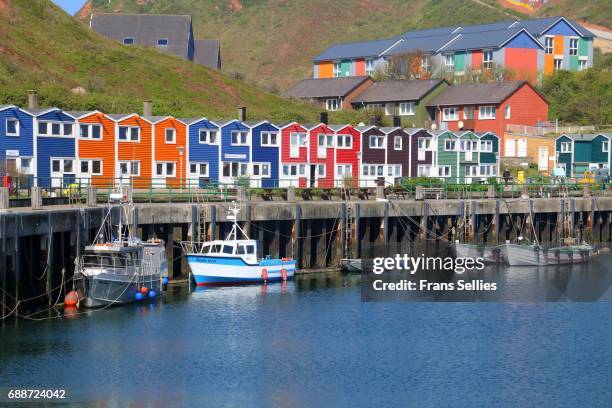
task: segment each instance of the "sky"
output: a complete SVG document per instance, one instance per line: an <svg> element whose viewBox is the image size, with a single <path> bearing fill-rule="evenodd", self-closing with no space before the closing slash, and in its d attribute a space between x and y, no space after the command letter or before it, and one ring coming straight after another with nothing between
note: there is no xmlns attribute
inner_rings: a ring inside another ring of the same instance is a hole
<svg viewBox="0 0 612 408"><path fill-rule="evenodd" d="M72 15L74 15L81 7L85 2L85 0L52 0L53 2L61 7L68 13Z"/></svg>

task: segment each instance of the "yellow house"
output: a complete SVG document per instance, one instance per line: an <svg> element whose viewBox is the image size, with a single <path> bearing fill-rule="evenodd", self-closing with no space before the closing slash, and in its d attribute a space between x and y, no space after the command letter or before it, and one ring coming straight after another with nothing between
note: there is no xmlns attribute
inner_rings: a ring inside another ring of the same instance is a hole
<svg viewBox="0 0 612 408"><path fill-rule="evenodd" d="M555 152L555 137L528 135L520 135L505 133L504 138L504 153L502 157L505 159L520 162L534 163L538 165L538 171L543 175L550 175L554 166L556 161Z"/></svg>

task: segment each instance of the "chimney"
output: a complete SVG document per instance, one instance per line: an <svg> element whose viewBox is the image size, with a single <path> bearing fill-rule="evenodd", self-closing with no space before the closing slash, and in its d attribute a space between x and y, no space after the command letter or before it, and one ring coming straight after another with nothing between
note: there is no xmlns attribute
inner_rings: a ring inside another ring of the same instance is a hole
<svg viewBox="0 0 612 408"><path fill-rule="evenodd" d="M143 102L143 115L146 116L152 116L152 101L150 100L146 100L144 101Z"/></svg>
<svg viewBox="0 0 612 408"><path fill-rule="evenodd" d="M243 122L247 120L247 108L243 106L238 108L238 117L239 121Z"/></svg>
<svg viewBox="0 0 612 408"><path fill-rule="evenodd" d="M371 115L370 118L370 125L373 126L378 126L379 122L379 117L376 115Z"/></svg>
<svg viewBox="0 0 612 408"><path fill-rule="evenodd" d="M28 108L31 109L37 109L38 107L38 98L37 91L33 90L29 90L28 93Z"/></svg>
<svg viewBox="0 0 612 408"><path fill-rule="evenodd" d="M320 112L320 122L327 125L328 123L328 112Z"/></svg>
<svg viewBox="0 0 612 408"><path fill-rule="evenodd" d="M393 116L393 127L401 127L401 118L398 116Z"/></svg>

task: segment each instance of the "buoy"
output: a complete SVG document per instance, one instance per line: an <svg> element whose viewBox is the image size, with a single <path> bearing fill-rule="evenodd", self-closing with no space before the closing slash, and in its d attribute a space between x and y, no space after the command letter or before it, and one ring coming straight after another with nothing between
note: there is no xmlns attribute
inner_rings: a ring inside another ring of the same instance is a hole
<svg viewBox="0 0 612 408"><path fill-rule="evenodd" d="M77 308L74 306L66 306L65 304L64 309L64 317L67 318L75 318L78 313Z"/></svg>
<svg viewBox="0 0 612 408"><path fill-rule="evenodd" d="M167 285L169 282L169 281L168 277L163 277L162 282L163 285Z"/></svg>
<svg viewBox="0 0 612 408"><path fill-rule="evenodd" d="M148 293L149 298L155 298L157 294L156 293L154 290L150 290Z"/></svg>
<svg viewBox="0 0 612 408"><path fill-rule="evenodd" d="M148 288L143 286L142 288L141 286L140 293L142 293L144 295L146 295L148 292Z"/></svg>
<svg viewBox="0 0 612 408"><path fill-rule="evenodd" d="M144 298L144 295L140 292L136 292L134 296L135 298L135 300L140 301Z"/></svg>
<svg viewBox="0 0 612 408"><path fill-rule="evenodd" d="M287 279L287 273L286 269L282 268L281 271L281 276L283 281L286 281Z"/></svg>
<svg viewBox="0 0 612 408"><path fill-rule="evenodd" d="M266 282L268 279L268 272L266 268L263 268L261 273L261 277L264 282Z"/></svg>
<svg viewBox="0 0 612 408"><path fill-rule="evenodd" d="M75 307L78 303L78 296L77 292L73 290L69 292L66 296L64 301L64 305L68 307Z"/></svg>

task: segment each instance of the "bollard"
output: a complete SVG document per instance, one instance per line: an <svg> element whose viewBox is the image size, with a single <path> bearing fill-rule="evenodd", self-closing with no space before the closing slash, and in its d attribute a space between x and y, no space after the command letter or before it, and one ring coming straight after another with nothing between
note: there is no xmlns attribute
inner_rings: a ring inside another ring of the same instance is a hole
<svg viewBox="0 0 612 408"><path fill-rule="evenodd" d="M493 199L496 197L495 186L493 185L488 185L486 197L489 199Z"/></svg>
<svg viewBox="0 0 612 408"><path fill-rule="evenodd" d="M244 202L248 201L247 195L246 192L246 188L244 185L240 185L237 189L237 202Z"/></svg>
<svg viewBox="0 0 612 408"><path fill-rule="evenodd" d="M592 194L591 193L592 189L590 184L584 184L583 187L583 197L586 198L590 198Z"/></svg>
<svg viewBox="0 0 612 408"><path fill-rule="evenodd" d="M9 208L9 192L8 188L2 187L0 189L0 210L8 210Z"/></svg>
<svg viewBox="0 0 612 408"><path fill-rule="evenodd" d="M95 207L97 204L97 191L95 187L91 185L90 184L87 188L87 206L90 207Z"/></svg>
<svg viewBox="0 0 612 408"><path fill-rule="evenodd" d="M293 186L289 186L288 188L287 186L287 202L294 202L296 201L295 196L295 189Z"/></svg>
<svg viewBox="0 0 612 408"><path fill-rule="evenodd" d="M385 200L385 189L384 185L378 184L377 183L376 190L376 199L379 200Z"/></svg>
<svg viewBox="0 0 612 408"><path fill-rule="evenodd" d="M42 209L43 205L42 200L42 190L40 187L34 186L32 187L31 188L31 207L33 210L37 210Z"/></svg>
<svg viewBox="0 0 612 408"><path fill-rule="evenodd" d="M423 200L424 198L423 186L416 186L415 193L415 200Z"/></svg>

